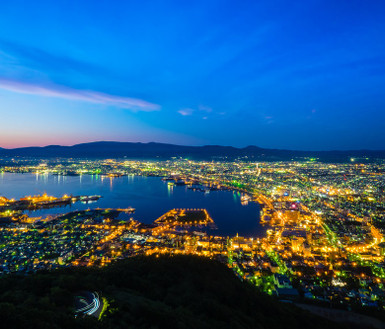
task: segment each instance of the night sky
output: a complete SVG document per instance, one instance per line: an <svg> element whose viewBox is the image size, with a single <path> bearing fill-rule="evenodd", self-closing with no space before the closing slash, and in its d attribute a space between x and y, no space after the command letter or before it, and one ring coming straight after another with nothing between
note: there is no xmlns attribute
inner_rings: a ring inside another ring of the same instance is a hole
<svg viewBox="0 0 385 329"><path fill-rule="evenodd" d="M310 150L351 149L385 149L385 0L361 1L351 0L313 1L198 1L26 1L6 0L0 2L0 147L11 147L56 144L66 145L97 140L134 141L152 141L191 145L215 144L239 146L256 145L262 147Z"/></svg>

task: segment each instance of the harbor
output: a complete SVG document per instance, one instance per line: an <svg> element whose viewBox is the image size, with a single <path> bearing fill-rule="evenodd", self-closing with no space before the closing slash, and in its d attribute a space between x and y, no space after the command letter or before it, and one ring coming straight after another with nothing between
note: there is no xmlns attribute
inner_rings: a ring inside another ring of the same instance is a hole
<svg viewBox="0 0 385 329"><path fill-rule="evenodd" d="M232 236L238 233L247 236L263 236L265 229L259 222L259 205L253 201L246 205L242 205L243 193L226 189L216 190L212 189L207 193L196 190L190 187L199 185L169 185L170 180L163 180L159 177L149 177L128 175L120 177L109 178L99 175L86 175L72 176L46 175L3 173L0 177L0 194L10 199L18 199L23 198L27 195L41 195L45 193L50 196L55 196L59 198L70 192L75 196L103 196L96 201L88 199L84 204L81 199L74 203L70 202L54 208L45 207L23 211L30 217L39 217L44 218L66 212L86 210L90 208L119 209L135 208L135 213L120 215L126 219L131 217L143 223L150 224L162 215L175 208L195 209L206 209L216 224L217 228L212 230L213 234ZM206 188L204 184L199 184L200 188Z"/></svg>

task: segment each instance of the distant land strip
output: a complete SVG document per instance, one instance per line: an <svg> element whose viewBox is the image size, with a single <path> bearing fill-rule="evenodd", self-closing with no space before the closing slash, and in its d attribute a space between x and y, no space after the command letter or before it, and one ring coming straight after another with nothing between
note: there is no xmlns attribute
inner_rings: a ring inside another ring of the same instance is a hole
<svg viewBox="0 0 385 329"><path fill-rule="evenodd" d="M200 146L189 146L170 144L152 142L148 143L130 142L97 141L99 142L84 143L71 146L52 145L41 147L25 147L9 149L5 148L0 148L0 157L16 156L27 157L62 157L66 158L70 157L85 158L120 158L124 157L131 158L156 158L189 157L193 159L212 159L216 158L221 159L232 159L241 157L252 160L265 161L311 160L312 159L321 161L340 162L363 161L372 161L378 159L385 159L385 150L355 150L311 151L305 151L261 148L256 146L248 146L243 148L239 148L230 146L210 145Z"/></svg>

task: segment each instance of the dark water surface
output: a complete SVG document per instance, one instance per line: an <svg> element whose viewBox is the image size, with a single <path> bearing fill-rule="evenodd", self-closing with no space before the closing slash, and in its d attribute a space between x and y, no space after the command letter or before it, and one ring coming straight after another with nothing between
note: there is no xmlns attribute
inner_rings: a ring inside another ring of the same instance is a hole
<svg viewBox="0 0 385 329"><path fill-rule="evenodd" d="M136 208L136 212L130 216L144 223L150 223L172 208L206 208L208 212L216 223L217 227L215 234L227 236L232 236L238 233L245 236L262 236L266 230L259 224L259 204L251 203L245 206L241 205L240 193L230 191L212 191L208 194L197 191L193 191L184 186L176 186L172 187L157 177L128 176L116 178L107 178L96 175L64 176L25 174L0 173L0 195L10 198L19 198L28 195L35 195L44 193L58 197L68 194L77 195L102 195L101 199L94 203L85 204L78 202L69 206L42 210L29 213L30 216L41 216L98 207L105 208L126 208L130 206Z"/></svg>

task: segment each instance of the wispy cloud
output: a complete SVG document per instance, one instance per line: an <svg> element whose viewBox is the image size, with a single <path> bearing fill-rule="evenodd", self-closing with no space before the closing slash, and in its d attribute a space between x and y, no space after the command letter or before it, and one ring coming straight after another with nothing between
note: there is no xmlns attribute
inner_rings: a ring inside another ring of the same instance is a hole
<svg viewBox="0 0 385 329"><path fill-rule="evenodd" d="M264 118L264 123L269 125L275 123L274 117L270 115L265 115Z"/></svg>
<svg viewBox="0 0 385 329"><path fill-rule="evenodd" d="M177 112L183 116L189 116L193 114L194 110L190 108L185 108L183 109L182 109L178 111Z"/></svg>
<svg viewBox="0 0 385 329"><path fill-rule="evenodd" d="M203 105L199 105L198 109L201 111L208 112L206 113L211 113L213 111L211 107Z"/></svg>
<svg viewBox="0 0 385 329"><path fill-rule="evenodd" d="M140 99L100 92L94 89L99 89L91 78L97 76L107 80L112 78L115 82L121 78L104 68L63 55L59 55L47 52L41 49L30 47L7 41L0 38L0 88L20 93L75 100L117 107L134 111L155 111L160 109L160 106ZM83 87L74 86L74 81L83 81L83 85L89 86L87 90Z"/></svg>
<svg viewBox="0 0 385 329"><path fill-rule="evenodd" d="M213 110L211 107L203 105L199 105L197 109L189 108L185 108L181 109L178 111L177 112L183 116L190 116L194 114L194 113L197 114L200 112L204 112L207 114L209 114L213 112ZM205 115L201 118L205 120L208 118L207 115Z"/></svg>
<svg viewBox="0 0 385 329"><path fill-rule="evenodd" d="M68 55L49 52L42 49L11 42L0 38L0 69L12 69L14 74L17 76L39 76L43 75L52 77L57 76L64 76L68 75L76 78L88 76L102 76L105 78L111 77L111 72L105 68L77 59L73 58Z"/></svg>
<svg viewBox="0 0 385 329"><path fill-rule="evenodd" d="M155 111L160 110L160 106L140 99L114 95L99 92L90 90L82 90L56 85L39 85L27 82L14 80L10 79L0 78L0 88L14 92L28 94L38 95L48 97L54 97L66 99L83 101L92 103L101 104L127 109L134 111Z"/></svg>

